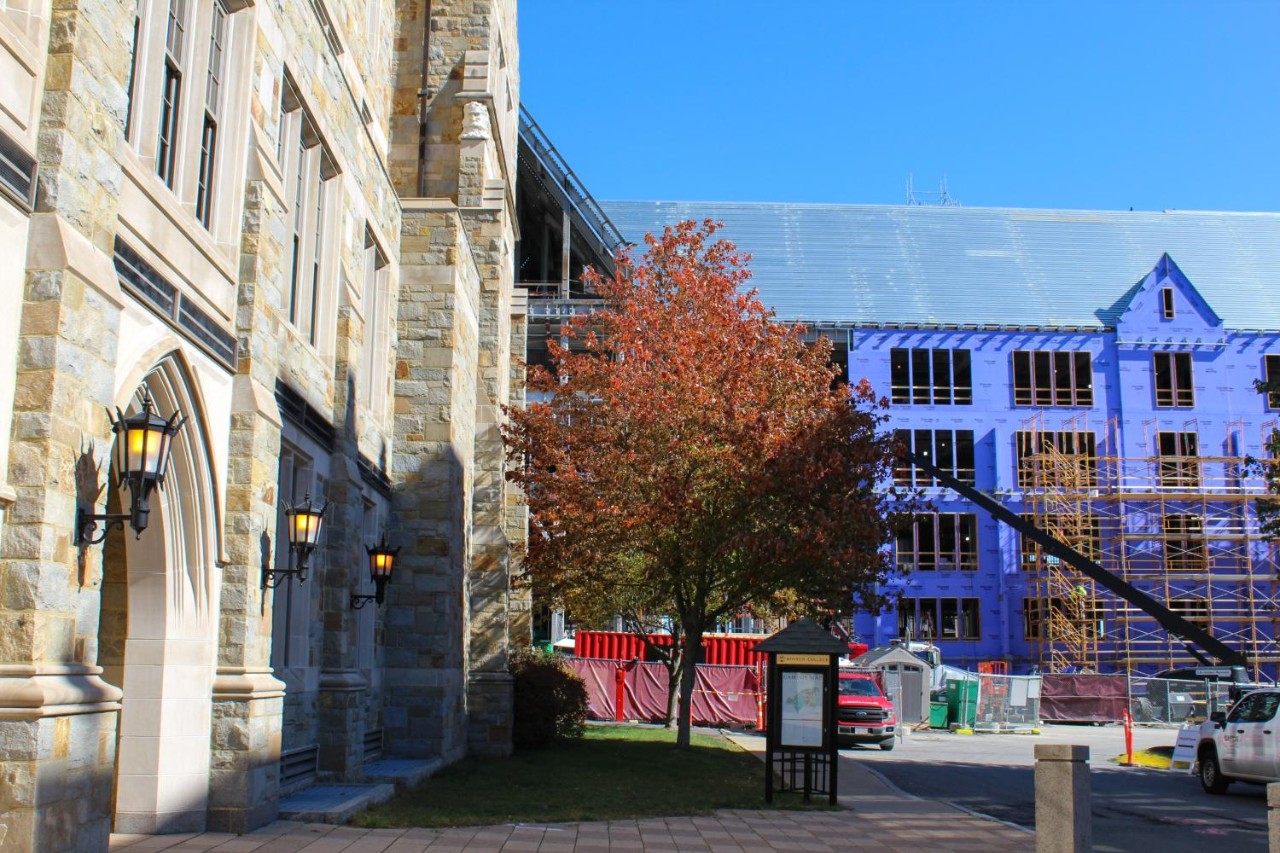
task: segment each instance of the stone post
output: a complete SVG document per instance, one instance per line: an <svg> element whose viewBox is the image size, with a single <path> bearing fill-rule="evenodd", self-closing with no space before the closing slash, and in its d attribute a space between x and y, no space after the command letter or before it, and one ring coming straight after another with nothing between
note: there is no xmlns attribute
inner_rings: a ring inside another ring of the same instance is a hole
<svg viewBox="0 0 1280 853"><path fill-rule="evenodd" d="M1089 748L1083 745L1037 744L1035 748L1036 763L1034 776L1037 853L1083 853L1092 849L1091 795L1088 764Z"/></svg>
<svg viewBox="0 0 1280 853"><path fill-rule="evenodd" d="M120 691L102 681L97 659L101 549L72 546L75 509L81 503L102 509L111 432L104 408L114 403L114 369L123 298L111 263L122 171L114 156L122 137L129 58L118 46L131 23L132 9L117 3L82 4L72 1L48 9L49 38L38 130L39 186L28 238L28 258L7 256L4 263L25 269L17 345L18 359L7 480L16 492L0 540L0 820L0 850L105 850L112 820L112 787Z"/></svg>
<svg viewBox="0 0 1280 853"><path fill-rule="evenodd" d="M284 684L271 673L271 597L261 586L262 566L273 559L281 421L272 390L278 367L278 316L281 309L281 276L285 225L283 201L270 190L268 181L251 179L247 184L241 239L241 277L237 302L238 364L233 386L233 406L228 463L225 535L228 564L224 567L221 593L217 676L212 690L213 747L210 777L208 828L213 831L245 832L274 819L277 814Z"/></svg>

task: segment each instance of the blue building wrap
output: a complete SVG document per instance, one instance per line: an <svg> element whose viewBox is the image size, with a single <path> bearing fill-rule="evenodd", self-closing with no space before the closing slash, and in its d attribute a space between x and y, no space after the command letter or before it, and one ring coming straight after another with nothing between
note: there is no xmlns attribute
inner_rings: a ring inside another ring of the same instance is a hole
<svg viewBox="0 0 1280 853"><path fill-rule="evenodd" d="M1155 214L627 202L603 205L629 240L684 218L723 220L723 235L753 255L754 285L783 321L807 322L847 354L850 378L865 377L890 400L890 426L906 441L1067 542L1248 656L1256 677L1275 678L1280 660L1276 545L1262 538L1254 511L1265 484L1247 459L1264 456L1266 437L1280 424L1280 400L1257 392L1255 382L1280 375L1280 274L1259 260L1280 249L1280 217L1266 214ZM900 600L889 612L856 614L854 631L871 645L906 636L936 641L948 663L969 667L986 660L1007 661L1011 671L1128 671L1145 674L1195 661L1149 617L1040 554L1013 530L985 516L951 490L922 484L935 508L892 546L901 575L889 587ZM1191 280L1173 259L1181 252L1206 283Z"/></svg>

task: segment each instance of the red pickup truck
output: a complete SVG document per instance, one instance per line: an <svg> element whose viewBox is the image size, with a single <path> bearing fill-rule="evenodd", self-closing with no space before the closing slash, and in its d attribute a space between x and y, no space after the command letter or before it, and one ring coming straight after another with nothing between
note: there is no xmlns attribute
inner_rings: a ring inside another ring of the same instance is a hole
<svg viewBox="0 0 1280 853"><path fill-rule="evenodd" d="M841 671L838 680L838 741L841 746L849 744L878 744L883 751L894 749L897 721L892 702L883 693L872 675L863 672Z"/></svg>

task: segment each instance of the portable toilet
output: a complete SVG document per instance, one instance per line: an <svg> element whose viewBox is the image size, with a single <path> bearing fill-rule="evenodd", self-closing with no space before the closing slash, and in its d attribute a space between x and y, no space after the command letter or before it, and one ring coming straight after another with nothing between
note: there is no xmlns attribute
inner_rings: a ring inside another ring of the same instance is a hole
<svg viewBox="0 0 1280 853"><path fill-rule="evenodd" d="M913 725L927 720L930 708L930 691L932 684L932 668L928 662L897 644L874 647L853 661L853 665L862 669L877 670L882 673L882 682L887 695L895 704L900 720L905 724Z"/></svg>

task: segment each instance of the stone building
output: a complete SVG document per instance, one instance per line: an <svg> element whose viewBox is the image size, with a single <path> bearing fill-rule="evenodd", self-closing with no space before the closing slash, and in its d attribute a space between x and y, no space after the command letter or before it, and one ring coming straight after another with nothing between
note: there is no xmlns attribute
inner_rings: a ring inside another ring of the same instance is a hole
<svg viewBox="0 0 1280 853"><path fill-rule="evenodd" d="M508 583L524 529L522 505L505 485L499 426L502 405L520 401L520 379L510 353L524 351L524 297L513 288L519 80L515 0L317 0L274 4L249 0L9 0L0 12L0 422L0 850L105 850L107 832L246 831L276 817L281 796L317 781L360 782L377 755L452 761L466 754L510 751L509 642L529 624ZM144 532L97 523L101 543L83 543L77 514L129 513L135 494L120 485L112 417L138 415L144 391L162 419L185 415ZM307 498L326 505L323 532L303 581L285 531L286 511ZM366 548L383 537L401 551L383 602L355 609L352 596L372 593Z"/></svg>

